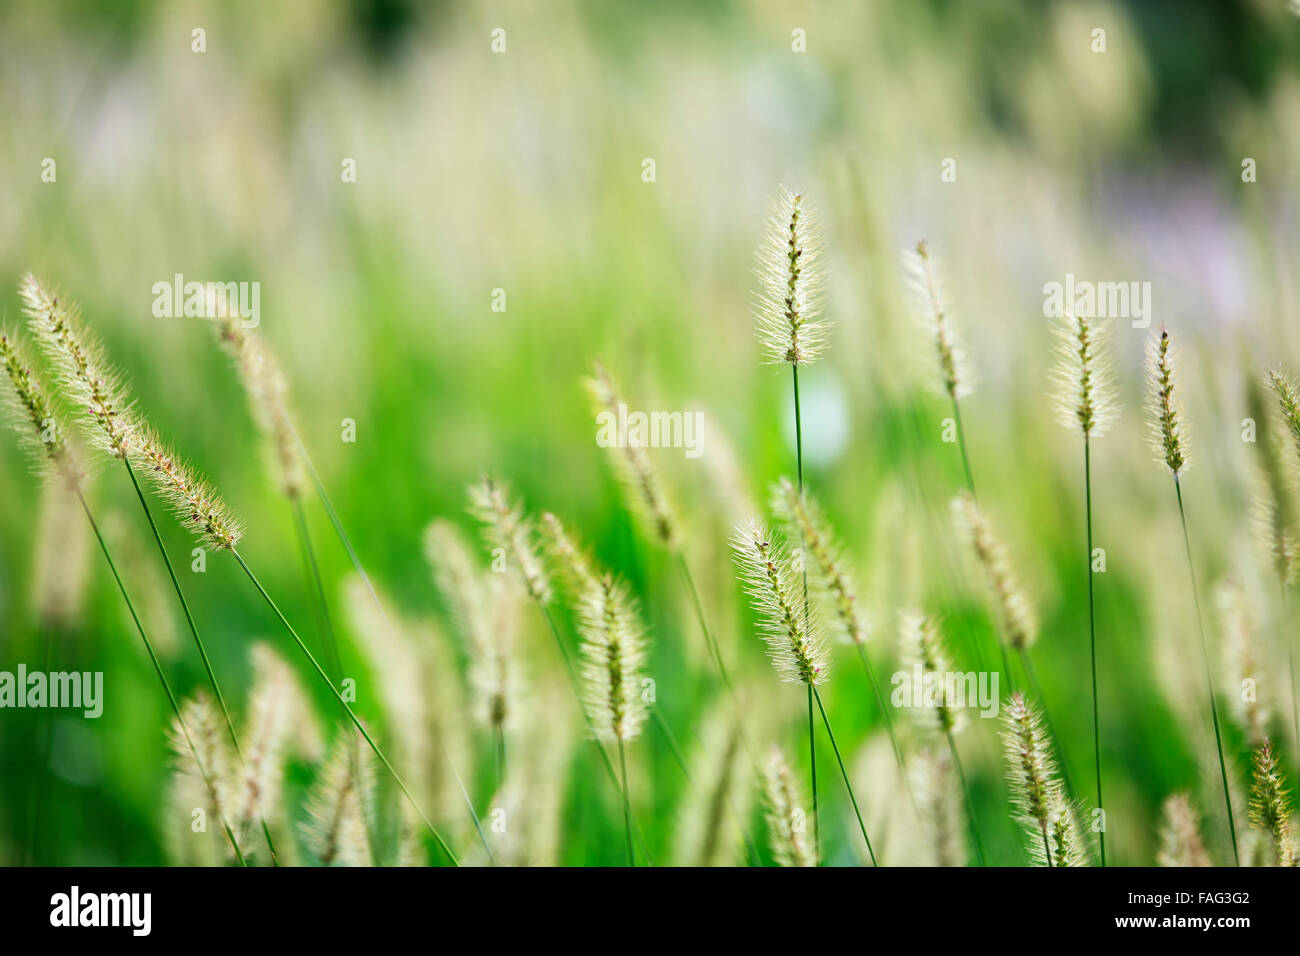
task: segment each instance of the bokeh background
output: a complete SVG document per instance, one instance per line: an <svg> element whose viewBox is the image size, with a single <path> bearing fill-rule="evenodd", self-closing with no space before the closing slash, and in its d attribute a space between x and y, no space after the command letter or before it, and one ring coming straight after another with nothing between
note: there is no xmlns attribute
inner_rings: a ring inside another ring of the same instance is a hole
<svg viewBox="0 0 1300 956"><path fill-rule="evenodd" d="M1035 658L1069 773L1090 801L1091 733L1081 445L1051 410L1051 346L1042 285L1076 277L1153 283L1152 319L1180 339L1194 461L1183 484L1217 679L1224 640L1212 593L1220 580L1238 580L1265 665L1260 679L1289 768L1295 768L1284 648L1296 638L1251 525L1258 447L1242 441L1247 382L1273 364L1300 369L1293 313L1300 177L1300 22L1280 0L1235 3L675 2L321 3L6 3L0 13L0 310L21 328L17 278L30 268L77 301L130 379L140 409L212 480L249 528L243 551L309 641L316 624L288 509L276 488L238 382L203 320L153 318L151 285L174 276L261 282L262 334L287 369L299 428L362 559L394 616L445 650L459 684L466 655L422 553L425 526L443 516L473 535L464 488L487 470L510 480L529 509L562 515L643 597L661 710L689 751L719 711L678 567L628 518L580 382L598 357L616 372L634 408L704 411L710 428L699 460L670 449L652 454L683 519L685 545L712 623L752 702L751 733L807 765L802 693L778 682L762 654L726 548L731 526L795 467L788 374L763 363L752 330L753 258L770 199L782 182L811 196L825 224L830 349L803 377L807 476L846 545L874 631L869 650L881 675L895 670L899 608L938 612L960 668L994 667L996 621L948 515L963 475L956 447L939 440L946 408L926 338L906 309L898 253L924 236L945 267L978 383L963 409L981 503L1004 537L1043 626ZM175 860L166 705L81 516L40 486L13 440L0 451L0 669L37 667L51 641L54 667L105 672L104 717L12 710L0 713L0 860L66 864L148 864ZM1121 324L1114 341L1124 414L1093 451L1095 532L1109 564L1097 587L1109 857L1132 866L1155 860L1161 801L1188 790L1203 811L1212 855L1229 859L1172 482L1147 445L1139 366L1146 333ZM103 463L90 496L180 691L200 689L203 675L124 475ZM300 664L234 563L212 554L205 574L180 573L230 700L242 712L250 679L248 646L264 638ZM579 739L571 700L561 694L529 718L574 741L562 767L558 862L618 864L623 858L621 807ZM826 698L873 827L885 838L901 801L876 708L851 649L839 646ZM385 657L348 598L351 564L313 501L309 517L361 711L389 740L402 737L380 700ZM651 726L631 751L634 811L657 862L672 862L692 793ZM1009 815L996 722L975 720L959 741L991 863L1022 864L1027 856ZM827 862L859 863L856 834L823 737L819 758ZM492 806L491 743L467 721L447 731L479 810ZM521 614L520 654L535 687L559 680L559 661L534 612ZM314 764L290 762L281 826L294 833ZM432 808L455 842L469 842L463 808L453 800ZM902 833L882 850L887 863L918 859ZM326 733L338 714L302 670ZM1235 780L1245 782L1243 735L1228 728ZM194 543L168 519L163 536L182 560ZM206 30L206 53L192 53L192 29ZM492 29L506 30L506 52L491 51ZM56 160L57 182L41 181L44 158ZM792 52L793 29L806 30L806 53Z"/></svg>

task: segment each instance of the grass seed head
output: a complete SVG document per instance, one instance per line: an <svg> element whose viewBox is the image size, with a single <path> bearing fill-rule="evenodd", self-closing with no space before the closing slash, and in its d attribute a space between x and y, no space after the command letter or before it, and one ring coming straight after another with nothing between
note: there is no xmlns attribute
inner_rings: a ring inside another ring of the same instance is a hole
<svg viewBox="0 0 1300 956"><path fill-rule="evenodd" d="M805 605L788 550L769 529L755 518L739 525L732 537L733 552L738 566L740 579L748 595L770 657L783 681L817 685L824 683L829 674L829 658L821 635Z"/></svg>
<svg viewBox="0 0 1300 956"><path fill-rule="evenodd" d="M807 810L800 789L780 748L773 745L763 767L765 811L771 851L779 867L815 867L814 852L810 843L807 823Z"/></svg>
<svg viewBox="0 0 1300 956"><path fill-rule="evenodd" d="M913 249L903 250L902 263L912 312L920 319L935 348L944 391L955 400L973 392L973 378L940 270L925 241L921 239Z"/></svg>
<svg viewBox="0 0 1300 956"><path fill-rule="evenodd" d="M1018 651L1027 649L1037 641L1038 629L1032 607L1012 572L1003 546L984 517L975 500L968 492L963 492L954 498L952 508L956 523L969 542L994 598L1000 619L1002 638L1006 645Z"/></svg>
<svg viewBox="0 0 1300 956"><path fill-rule="evenodd" d="M534 524L519 505L512 500L509 486L503 481L486 475L468 491L470 513L482 524L486 542L493 551L494 562L499 558L504 558L514 565L530 596L541 604L548 604L553 596L549 575L536 549Z"/></svg>
<svg viewBox="0 0 1300 956"><path fill-rule="evenodd" d="M4 389L4 405L13 420L13 426L25 448L31 453L33 461L40 473L56 475L71 489L80 490L84 482L85 472L67 438L63 426L37 376L17 342L9 331L0 328L0 360L11 387Z"/></svg>
<svg viewBox="0 0 1300 956"><path fill-rule="evenodd" d="M585 593L579 608L578 628L581 639L582 670L586 691L585 697L598 739L628 741L637 736L648 713L641 686L645 658L644 633L637 604L623 583L609 574L603 574Z"/></svg>
<svg viewBox="0 0 1300 956"><path fill-rule="evenodd" d="M1103 436L1119 413L1113 363L1108 342L1110 327L1103 319L1080 317L1067 313L1054 322L1057 360L1052 375L1055 392L1055 405L1061 421L1067 428L1078 429L1085 439Z"/></svg>
<svg viewBox="0 0 1300 956"><path fill-rule="evenodd" d="M242 536L242 528L223 501L206 481L197 475L189 465L166 446L152 429L142 424L132 425L128 444L130 461L140 471L185 527L196 534L213 550L233 550Z"/></svg>
<svg viewBox="0 0 1300 956"><path fill-rule="evenodd" d="M1200 833L1198 814L1188 794L1174 794L1166 800L1162 809L1163 821L1157 858L1157 864L1162 867L1209 867L1211 863Z"/></svg>
<svg viewBox="0 0 1300 956"><path fill-rule="evenodd" d="M768 361L777 364L806 365L817 359L823 350L829 331L829 323L821 318L823 277L821 271L822 243L816 216L804 195L792 193L782 185L774 203L756 258L755 273L760 284L754 309L757 335Z"/></svg>
<svg viewBox="0 0 1300 956"><path fill-rule="evenodd" d="M923 727L945 734L954 734L965 728L965 710L946 699L943 691L948 685L948 678L953 672L936 619L910 611L902 616L902 654L906 669L912 674L919 667L923 680L932 681L935 697L931 704L916 699L928 692L925 687L912 687L913 703L912 712Z"/></svg>
<svg viewBox="0 0 1300 956"><path fill-rule="evenodd" d="M1158 336L1152 336L1148 344L1147 369L1149 388L1148 409L1151 415L1150 426L1153 444L1161 460L1177 480L1188 465L1185 414L1176 390L1177 379L1174 366L1174 352L1168 331L1163 329Z"/></svg>
<svg viewBox="0 0 1300 956"><path fill-rule="evenodd" d="M1286 785L1280 761L1271 740L1266 739L1263 745L1255 750L1252 757L1252 774L1250 816L1252 824L1270 838L1272 843L1272 864L1279 866L1297 866L1298 852L1292 829L1292 800Z"/></svg>

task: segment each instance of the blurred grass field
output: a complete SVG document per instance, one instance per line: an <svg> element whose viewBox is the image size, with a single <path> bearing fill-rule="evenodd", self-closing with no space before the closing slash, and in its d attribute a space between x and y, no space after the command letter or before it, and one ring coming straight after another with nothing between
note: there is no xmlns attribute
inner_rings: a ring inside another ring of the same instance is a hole
<svg viewBox="0 0 1300 956"><path fill-rule="evenodd" d="M826 357L803 373L806 477L844 542L875 631L868 649L881 676L896 669L898 610L915 604L939 614L961 670L995 667L996 620L948 514L964 475L956 446L939 440L946 407L928 343L905 309L898 253L924 236L945 264L978 384L962 407L981 504L1002 533L1042 622L1034 658L1075 795L1091 800L1092 750L1081 444L1054 416L1043 283L1077 277L1152 282L1153 319L1181 339L1194 464L1183 484L1216 669L1223 631L1211 597L1217 581L1239 579L1266 658L1261 680L1290 773L1296 768L1285 651L1296 638L1251 527L1257 447L1242 440L1247 378L1275 365L1300 371L1300 334L1293 319L1300 177L1300 21L1276 1L1234 3L435 3L317 1L273 7L251 3L7 4L0 12L0 305L7 327L22 327L17 279L31 269L73 298L129 378L140 408L217 487L249 529L243 549L311 646L317 627L288 508L277 494L238 382L203 320L153 318L151 286L174 275L261 282L261 334L287 367L299 429L363 562L396 617L426 622L461 670L465 657L421 550L425 526L443 516L477 537L464 492L485 471L509 479L530 511L555 511L627 578L644 603L660 709L688 751L720 701L676 564L630 520L611 475L580 380L600 358L615 371L635 408L704 411L710 429L699 460L668 448L650 453L683 517L685 546L712 624L753 708L753 731L807 765L801 693L777 681L755 636L726 544L733 525L795 464L786 370L762 364L753 331L753 254L778 183L806 191L826 225L828 314L835 326ZM37 666L52 641L54 667L105 672L104 716L10 710L0 713L0 861L148 865L167 861L168 710L92 539L45 494L12 440L0 452L0 670ZM1096 597L1109 855L1122 866L1154 862L1162 800L1191 789L1215 859L1230 860L1173 488L1148 445L1139 365L1147 332L1121 323L1115 340L1124 413L1092 452L1096 543L1108 552ZM124 475L102 462L90 495L155 634L171 634L165 666L182 693L202 687L203 673ZM213 553L204 574L181 574L228 697L243 711L252 641L265 639L300 664L232 561ZM871 826L884 834L895 802L880 718L851 649L839 646L825 696ZM574 749L560 825L563 864L622 863L622 806L579 740L571 701L560 695ZM631 750L634 813L656 862L670 862L688 791L665 743L650 727ZM1023 840L1009 815L997 726L977 719L959 741L991 864L1024 864ZM308 510L359 711L389 740L374 667L343 594L352 567L314 500ZM827 863L861 863L854 823L823 738L818 754ZM561 678L540 618L525 609L520 654L538 686ZM461 771L481 813L493 794L491 741L468 732ZM293 762L284 804L291 828L315 769ZM463 805L430 808L457 846L472 841ZM37 813L31 801L51 716L49 779ZM170 520L161 529L179 565L195 544ZM1248 750L1231 724L1226 737L1243 788ZM327 729L338 712L299 667ZM206 29L206 53L191 52L193 28ZM807 53L792 52L792 29L806 30ZM506 52L491 51L492 29L506 30ZM1258 181L1242 182L1243 158L1255 160Z"/></svg>

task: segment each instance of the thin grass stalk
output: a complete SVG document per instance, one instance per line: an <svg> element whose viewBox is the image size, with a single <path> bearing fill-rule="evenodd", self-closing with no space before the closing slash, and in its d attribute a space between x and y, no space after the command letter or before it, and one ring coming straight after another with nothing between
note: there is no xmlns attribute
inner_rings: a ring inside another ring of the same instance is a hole
<svg viewBox="0 0 1300 956"><path fill-rule="evenodd" d="M45 802L46 790L52 775L50 764L53 742L54 713L52 709L44 713L42 723L39 765L41 769L36 786L31 792L31 803L28 809L29 825L19 854L19 865L23 866L35 859L35 847L38 842L42 808ZM47 622L41 626L44 643L42 671L51 674L54 638L54 628Z"/></svg>
<svg viewBox="0 0 1300 956"><path fill-rule="evenodd" d="M1238 843L1224 756L1212 674L1199 597L1199 592L1190 543L1179 478L1175 473L1174 482L1187 559L1201 646L1206 673L1208 695L1229 828L1235 864L1240 866Z"/></svg>
<svg viewBox="0 0 1300 956"><path fill-rule="evenodd" d="M826 731L831 742L842 777L844 783L852 804L859 827L867 847L873 866L879 866L859 808L853 788L848 775L820 694L814 685L808 684L809 688L819 708Z"/></svg>
<svg viewBox="0 0 1300 956"><path fill-rule="evenodd" d="M242 766L243 754L233 722L223 696L204 643L201 638L187 600L180 585L168 552L162 540L146 498L139 483L129 457L121 459L131 480L176 594L183 611L187 624L199 653L210 686L218 703L236 755ZM269 826L263 816L260 823L273 865L279 867L279 861Z"/></svg>
<svg viewBox="0 0 1300 956"><path fill-rule="evenodd" d="M97 524L82 492L78 489L76 493L107 563L148 654L152 665L159 679L174 715L195 760L195 764L203 775L205 785L211 790L212 783L194 745L184 721L177 701L173 693L150 640L140 620ZM240 866L246 867L247 863L229 824L222 814L221 823Z"/></svg>
<svg viewBox="0 0 1300 956"><path fill-rule="evenodd" d="M303 654L343 707L346 713L422 820L443 852L455 866L459 866L459 860L417 801L400 775L374 740L320 664L285 617L237 549L231 547L230 551L244 572Z"/></svg>
<svg viewBox="0 0 1300 956"><path fill-rule="evenodd" d="M617 742L618 746L621 774L621 793L623 800L627 857L629 867L635 868L632 831L632 820L630 804L625 748L623 739L619 737Z"/></svg>
<svg viewBox="0 0 1300 956"><path fill-rule="evenodd" d="M815 864L821 866L821 849L819 807L816 768L815 739L812 702L812 685L808 684L808 709L810 769L815 842ZM796 456L798 489L801 496L804 486L802 462L802 438L801 415L798 380L798 363L791 363L795 422L796 426ZM804 611L804 621L808 620L808 581L806 560L803 564L802 582ZM806 550L806 539L801 529L801 554Z"/></svg>
<svg viewBox="0 0 1300 956"><path fill-rule="evenodd" d="M1084 441L1086 540L1087 544L1086 565L1088 577L1090 656L1093 714L1094 758L1098 809L1102 815L1103 825L1099 833L1100 862L1102 867L1106 867L1105 834L1105 820L1102 785L1099 724L1099 700L1097 676L1095 614L1094 577L1092 566L1093 543L1092 520L1090 450L1090 437L1085 432Z"/></svg>

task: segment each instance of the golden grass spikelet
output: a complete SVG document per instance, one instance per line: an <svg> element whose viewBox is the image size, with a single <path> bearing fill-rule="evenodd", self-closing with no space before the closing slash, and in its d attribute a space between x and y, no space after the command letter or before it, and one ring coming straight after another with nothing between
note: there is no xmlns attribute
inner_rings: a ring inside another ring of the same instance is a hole
<svg viewBox="0 0 1300 956"><path fill-rule="evenodd" d="M242 529L221 499L208 483L197 475L190 466L165 445L151 428L136 424L131 431L129 458L185 527L197 535L209 546L217 550L233 550L242 536Z"/></svg>
<svg viewBox="0 0 1300 956"><path fill-rule="evenodd" d="M814 851L811 847L807 825L807 812L800 788L780 748L773 745L763 767L765 810L770 848L777 865L783 867L815 867Z"/></svg>
<svg viewBox="0 0 1300 956"><path fill-rule="evenodd" d="M1266 739L1261 747L1255 749L1252 756L1251 793L1249 812L1252 825L1271 839L1271 861L1272 865L1292 867L1298 864L1298 851L1292 831L1292 801L1286 786L1279 759L1271 740Z"/></svg>
<svg viewBox="0 0 1300 956"><path fill-rule="evenodd" d="M973 378L938 264L932 256L926 241L920 240L913 249L903 250L902 265L912 311L922 322L935 347L944 390L953 400L964 397L973 391Z"/></svg>
<svg viewBox="0 0 1300 956"><path fill-rule="evenodd" d="M768 361L775 364L807 365L820 356L829 333L829 323L821 318L823 282L821 267L822 241L815 212L802 194L796 194L781 185L756 256L755 274L760 282L754 308L756 333Z"/></svg>
<svg viewBox="0 0 1300 956"><path fill-rule="evenodd" d="M627 407L614 380L603 364L598 361L594 363L592 376L584 381L596 411L597 424L614 425L616 434L608 447L616 478L622 490L626 506L647 534L667 547L674 548L678 542L677 521L641 439L629 427L626 434L620 433L622 418L619 410Z"/></svg>
<svg viewBox="0 0 1300 956"><path fill-rule="evenodd" d="M1189 794L1175 794L1166 799L1162 808L1162 822L1157 864L1162 867L1208 867L1212 865L1200 834L1199 817Z"/></svg>
<svg viewBox="0 0 1300 956"><path fill-rule="evenodd" d="M56 475L71 489L80 490L84 482L85 472L64 433L63 426L32 367L11 332L0 328L0 363L4 368L11 388L4 389L4 405L13 420L13 427L20 437L21 444L30 453L39 473Z"/></svg>
<svg viewBox="0 0 1300 956"><path fill-rule="evenodd" d="M125 458L131 449L130 409L119 372L110 366L98 341L83 327L76 307L60 299L28 272L20 282L20 294L29 323L38 342L55 369L59 387L84 424L93 444L115 457Z"/></svg>
<svg viewBox="0 0 1300 956"><path fill-rule="evenodd" d="M1032 607L1011 570L1004 546L998 538L970 492L962 492L953 499L952 510L956 524L968 541L983 573L997 608L1002 638L1007 646L1018 651L1025 650L1034 644L1038 636L1038 629Z"/></svg>
<svg viewBox="0 0 1300 956"><path fill-rule="evenodd" d="M535 530L533 522L512 499L509 484L484 474L479 483L469 488L470 514L483 525L485 541L493 552L493 569L501 558L513 564L532 598L543 604L549 604L553 595L549 577L536 549L534 540Z"/></svg>
<svg viewBox="0 0 1300 956"><path fill-rule="evenodd" d="M679 811L673 850L673 865L695 867L722 867L739 865L743 843L738 821L748 820L749 764L744 758L739 726L722 711L709 713L704 719L700 745L691 759L690 776L693 786L687 789Z"/></svg>
<svg viewBox="0 0 1300 956"><path fill-rule="evenodd" d="M1105 320L1077 316L1067 313L1053 321L1057 360L1052 373L1052 380L1055 387L1055 405L1061 421L1068 429L1078 429L1085 439L1102 436L1117 417L1119 411L1112 358L1108 341L1111 328Z"/></svg>
<svg viewBox="0 0 1300 956"><path fill-rule="evenodd" d="M835 631L848 642L861 645L867 641L868 629L857 609L855 588L850 570L830 527L817 503L807 491L801 492L788 478L781 478L773 488L772 507L789 539L800 538L811 561L812 577L819 591L829 602L834 611L831 617Z"/></svg>
<svg viewBox="0 0 1300 956"><path fill-rule="evenodd" d="M636 602L623 583L608 573L601 576L583 595L578 610L578 630L581 640L582 675L584 679L586 705L598 739L625 741L637 737L648 712L641 686L645 656L643 631Z"/></svg>
<svg viewBox="0 0 1300 956"><path fill-rule="evenodd" d="M368 866L372 864L371 847L367 825L374 774L373 756L368 747L356 745L358 739L351 727L341 728L329 755L309 793L305 805L308 818L301 827L304 842L312 856L323 866Z"/></svg>
<svg viewBox="0 0 1300 956"><path fill-rule="evenodd" d="M956 701L949 698L947 691L951 686L955 691L954 674L935 618L915 612L905 612L901 619L901 649L903 664L910 680L914 683L917 672L921 674L922 687L911 687L912 701L911 712L923 728L945 734L956 734L964 728L966 720L964 706L956 706Z"/></svg>
<svg viewBox="0 0 1300 956"><path fill-rule="evenodd" d="M1176 390L1175 354L1168 331L1163 329L1158 336L1152 336L1148 343L1147 372L1149 386L1148 410L1151 415L1150 427L1153 446L1157 449L1158 460L1163 462L1177 480L1188 464L1185 414Z"/></svg>
<svg viewBox="0 0 1300 956"><path fill-rule="evenodd" d="M817 685L825 682L829 673L829 656L819 630L798 593L798 586L788 550L773 532L755 518L739 525L732 537L732 546L742 585L747 593L769 656L783 681Z"/></svg>
<svg viewBox="0 0 1300 956"><path fill-rule="evenodd" d="M276 356L256 333L245 327L237 311L226 308L215 308L209 311L217 316L217 334L221 344L234 363L241 382L246 392L254 420L268 443L277 466L281 490L290 500L302 496L306 481L300 446L290 406L288 381Z"/></svg>

